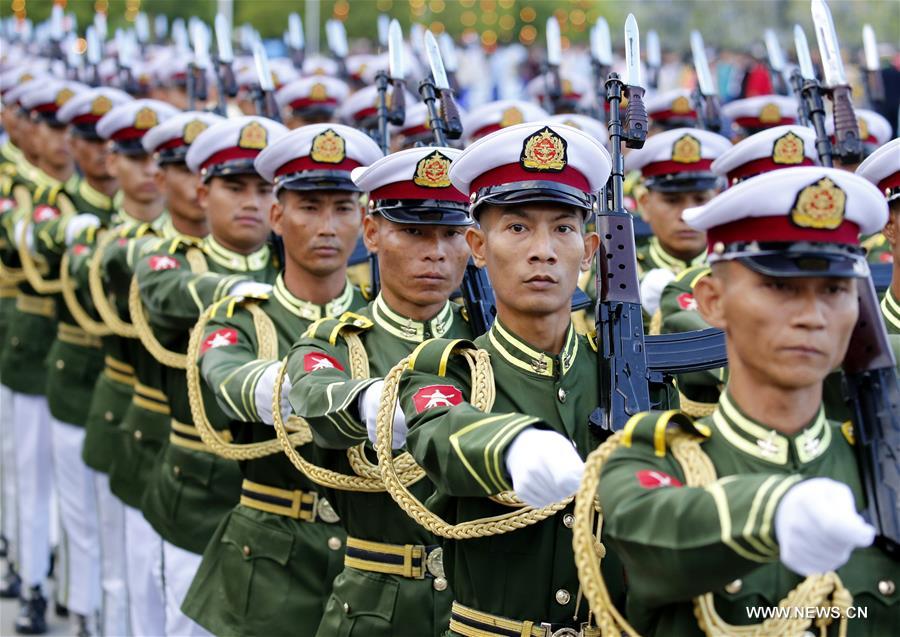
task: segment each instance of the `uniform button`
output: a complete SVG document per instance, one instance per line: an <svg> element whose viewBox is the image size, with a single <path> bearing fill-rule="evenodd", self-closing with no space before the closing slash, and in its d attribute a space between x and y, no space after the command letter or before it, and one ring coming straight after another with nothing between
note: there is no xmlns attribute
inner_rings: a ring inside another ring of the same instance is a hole
<svg viewBox="0 0 900 637"><path fill-rule="evenodd" d="M893 580L887 579L878 582L878 589L881 594L887 596L893 595L896 591L896 586Z"/></svg>
<svg viewBox="0 0 900 637"><path fill-rule="evenodd" d="M180 476L181 470L180 466L177 466L177 465L173 467L173 473L176 477Z"/></svg>
<svg viewBox="0 0 900 637"><path fill-rule="evenodd" d="M109 422L113 421L114 416L113 412L109 411L106 411L104 415L104 419Z"/></svg>
<svg viewBox="0 0 900 637"><path fill-rule="evenodd" d="M724 590L730 594L735 594L740 592L742 588L742 579L737 579L724 586Z"/></svg>
<svg viewBox="0 0 900 637"><path fill-rule="evenodd" d="M567 397L567 393L564 389L560 388L558 391L558 398L560 402L565 403Z"/></svg>
<svg viewBox="0 0 900 637"><path fill-rule="evenodd" d="M433 586L434 590L438 591L442 591L446 590L448 586L448 582L445 578L441 577L436 577L433 582Z"/></svg>
<svg viewBox="0 0 900 637"><path fill-rule="evenodd" d="M55 364L56 368L56 369L60 370L64 369L65 365L65 361L63 360L57 360Z"/></svg>
<svg viewBox="0 0 900 637"><path fill-rule="evenodd" d="M340 549L342 545L342 541L337 537L331 537L328 541L328 546L330 549L335 551Z"/></svg>
<svg viewBox="0 0 900 637"><path fill-rule="evenodd" d="M251 550L249 546L248 545L244 545L242 549L242 554L243 552L244 557L249 557L251 554Z"/></svg>
<svg viewBox="0 0 900 637"><path fill-rule="evenodd" d="M12 337L10 342L14 347L18 347L20 340L18 337Z"/></svg>
<svg viewBox="0 0 900 637"><path fill-rule="evenodd" d="M142 433L140 430L136 430L133 432L133 436L135 440L140 441L142 438Z"/></svg>
<svg viewBox="0 0 900 637"><path fill-rule="evenodd" d="M563 517L563 523L566 528L573 528L575 520L574 514L565 514Z"/></svg>
<svg viewBox="0 0 900 637"><path fill-rule="evenodd" d="M557 603L561 605L565 605L569 603L571 596L569 592L565 589L561 589L556 592L555 597Z"/></svg>
<svg viewBox="0 0 900 637"><path fill-rule="evenodd" d="M351 609L349 603L345 602L343 605L343 610L345 614L349 614Z"/></svg>

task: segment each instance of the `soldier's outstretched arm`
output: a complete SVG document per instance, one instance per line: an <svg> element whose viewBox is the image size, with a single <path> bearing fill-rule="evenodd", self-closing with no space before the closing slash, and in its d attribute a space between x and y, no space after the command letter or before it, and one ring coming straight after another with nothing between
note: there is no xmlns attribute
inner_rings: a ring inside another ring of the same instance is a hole
<svg viewBox="0 0 900 637"><path fill-rule="evenodd" d="M351 378L348 346L338 333L340 322L334 319L323 319L311 325L304 336L293 347L288 357L288 375L292 385L289 396L294 413L308 420L316 446L331 449L347 449L368 440L366 425L361 421L358 404L360 394L378 378L357 379Z"/></svg>
<svg viewBox="0 0 900 637"><path fill-rule="evenodd" d="M645 602L654 605L689 600L697 595L720 588L765 563L779 560L779 548L774 529L774 517L778 504L788 489L801 480L800 475L759 473L726 476L704 487L688 487L678 462L655 433L668 422L659 422L668 412L650 412L637 417L621 445L608 460L601 474L598 492L604 515L603 540L625 563L631 592Z"/></svg>

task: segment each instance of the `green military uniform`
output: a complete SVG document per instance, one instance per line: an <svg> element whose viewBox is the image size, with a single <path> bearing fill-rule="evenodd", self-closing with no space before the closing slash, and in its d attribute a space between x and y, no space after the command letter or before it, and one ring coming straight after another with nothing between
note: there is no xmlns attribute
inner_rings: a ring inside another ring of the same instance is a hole
<svg viewBox="0 0 900 637"><path fill-rule="evenodd" d="M280 449L276 454L239 462L243 480L240 503L223 518L205 551L198 573L183 605L186 614L215 634L312 634L319 623L334 579L342 567L345 535L328 503L319 498L315 484L297 471ZM338 297L323 307L297 298L287 288L280 274L271 295L263 300L227 299L218 304L205 330L200 362L204 388L215 395L215 401L230 422L229 432L238 444L260 443L275 439L273 426L260 422L255 410L255 390L262 370L274 361L260 359L260 335L247 305L254 304L268 317L277 337L279 358L286 356L297 337L319 318L336 318L365 304L363 297L349 283ZM311 445L304 445L299 451L311 459Z"/></svg>
<svg viewBox="0 0 900 637"><path fill-rule="evenodd" d="M882 312L889 334L900 334L900 301L895 297L891 288L887 289L881 303Z"/></svg>
<svg viewBox="0 0 900 637"><path fill-rule="evenodd" d="M857 503L866 501L854 454L852 427L826 420L823 408L805 428L793 435L784 435L742 414L726 390L714 414L693 425L674 419L684 431L697 437L714 466L718 480L707 487L686 487L682 468L668 449L660 455L657 431L672 414L649 413L632 419L626 430L627 441L614 452L601 473L600 498L604 513L605 544L619 555L625 565L628 581L628 619L642 635L700 635L691 598L711 590L718 614L728 623L744 625L755 621L748 616L747 608L774 606L803 579L778 562L778 540L773 531L773 516L784 491L803 479L826 476L850 485ZM898 576L897 564L875 547L859 549L837 573L853 597L853 606L868 608L868 619L849 620L849 635L885 635L894 632L900 612L900 599L895 586Z"/></svg>
<svg viewBox="0 0 900 637"><path fill-rule="evenodd" d="M689 268L704 265L706 261L706 253L702 252L689 262L672 256L667 253L656 237L652 237L646 245L638 248L636 255L638 262L640 276L652 269L666 269L677 275Z"/></svg>
<svg viewBox="0 0 900 637"><path fill-rule="evenodd" d="M459 306L448 302L432 320L421 322L406 318L391 310L380 295L358 314L346 314L342 320L324 319L315 323L292 349L288 359L288 371L292 384L290 399L295 412L308 421L313 434L316 462L325 468L351 476L355 474L347 451L360 450L371 463L377 462L367 436L366 426L360 422L357 404L361 393L422 342L434 337L467 338L472 334ZM318 635L439 635L449 621L450 593L441 573L425 573L424 555L437 549L438 540L408 517L385 492L358 492L328 488L323 491L341 519L348 536L345 569L334 581L334 588L319 629ZM368 355L369 379L350 379L349 349L342 334L358 334ZM432 495L433 485L422 479L409 487L419 500ZM403 576L404 566L410 574L413 552L419 553L418 576ZM383 563L406 553L393 568Z"/></svg>
<svg viewBox="0 0 900 637"><path fill-rule="evenodd" d="M487 414L467 403L472 390L469 365L452 351L468 344L457 341L435 340L418 349L410 372L405 373L400 384L400 404L409 419L408 448L438 489L427 505L444 518L459 522L510 513L509 506L490 498L513 488L504 462L508 447L517 434L531 425L552 430L572 440L583 458L602 441L588 426L589 416L598 403L599 380L596 344L570 327L561 353L555 356L536 350L497 320L488 333L477 338L473 344L489 354L497 397ZM444 565L454 589L456 601L450 626L452 634L466 634L488 614L517 622L551 623L554 630L587 622L588 608L580 599L576 569L571 554L572 504L541 522L500 535L444 542ZM613 558L607 563L611 578L616 578ZM436 388L443 396L434 402Z"/></svg>
<svg viewBox="0 0 900 637"><path fill-rule="evenodd" d="M892 248L890 244L882 233L878 233L867 238L861 241L861 246L866 249L867 259L870 263L880 264L893 263L892 252Z"/></svg>
<svg viewBox="0 0 900 637"><path fill-rule="evenodd" d="M215 456L202 442L192 420L184 370L167 367L165 371L163 392L168 399L172 418L169 442L157 459L141 501L141 508L148 521L165 540L183 549L199 554L203 552L223 517L237 504L240 493L241 476L236 462ZM225 249L211 236L198 243L181 236L164 244L159 250L144 257L135 268L142 303L156 340L171 352L185 354L190 330L207 306L223 299L235 284L242 281L274 282L279 267L267 245L251 255L244 256Z"/></svg>

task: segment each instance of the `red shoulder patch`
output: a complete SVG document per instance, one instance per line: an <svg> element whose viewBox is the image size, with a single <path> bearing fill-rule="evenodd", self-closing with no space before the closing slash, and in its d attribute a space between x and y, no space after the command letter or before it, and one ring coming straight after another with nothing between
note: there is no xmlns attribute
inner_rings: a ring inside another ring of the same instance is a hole
<svg viewBox="0 0 900 637"><path fill-rule="evenodd" d="M893 263L893 257L892 253L888 252L884 252L879 255L879 261L882 263Z"/></svg>
<svg viewBox="0 0 900 637"><path fill-rule="evenodd" d="M33 221L36 223L40 223L53 220L60 216L60 211L55 207L45 204L37 205L33 212Z"/></svg>
<svg viewBox="0 0 900 637"><path fill-rule="evenodd" d="M149 258L149 266L154 271L159 271L176 269L180 267L180 264L178 260L170 256L164 255L159 256L154 256Z"/></svg>
<svg viewBox="0 0 900 637"><path fill-rule="evenodd" d="M695 299L692 294L688 293L682 293L676 298L680 308L684 310L696 311L698 308L697 303Z"/></svg>
<svg viewBox="0 0 900 637"><path fill-rule="evenodd" d="M460 389L452 385L430 385L421 388L417 391L413 398L417 413L421 413L426 410L439 407L449 407L460 404L463 400L463 396Z"/></svg>
<svg viewBox="0 0 900 637"><path fill-rule="evenodd" d="M16 203L15 199L9 198L0 198L0 215L16 207Z"/></svg>
<svg viewBox="0 0 900 637"><path fill-rule="evenodd" d="M305 354L303 361L305 372L313 372L325 369L336 369L340 371L345 371L343 365L335 358L327 354L319 352L312 352Z"/></svg>
<svg viewBox="0 0 900 637"><path fill-rule="evenodd" d="M84 244L77 244L73 246L72 251L75 256L81 256L87 253L89 250L88 246Z"/></svg>
<svg viewBox="0 0 900 637"><path fill-rule="evenodd" d="M211 349L237 344L238 340L238 335L236 330L231 328L223 328L210 333L201 345L201 354Z"/></svg>
<svg viewBox="0 0 900 637"><path fill-rule="evenodd" d="M127 238L122 237L117 240L117 242L118 246L122 247L126 246L128 242Z"/></svg>
<svg viewBox="0 0 900 637"><path fill-rule="evenodd" d="M641 470L635 474L640 485L645 488L650 489L669 487L680 487L684 486L677 478L661 471L653 470Z"/></svg>

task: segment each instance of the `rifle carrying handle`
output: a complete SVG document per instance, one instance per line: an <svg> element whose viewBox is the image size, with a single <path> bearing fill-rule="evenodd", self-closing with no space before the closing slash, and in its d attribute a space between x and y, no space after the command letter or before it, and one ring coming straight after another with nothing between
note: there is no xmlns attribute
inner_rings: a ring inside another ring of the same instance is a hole
<svg viewBox="0 0 900 637"><path fill-rule="evenodd" d="M835 149L843 162L847 163L858 161L862 154L862 144L860 139L858 126L852 103L851 90L849 86L844 85L833 87L831 94L833 106L833 111L835 134Z"/></svg>
<svg viewBox="0 0 900 637"><path fill-rule="evenodd" d="M461 137L463 130L459 113L453 94L452 90L444 89L440 91L440 99L442 111L447 125L447 137L450 139L458 139Z"/></svg>
<svg viewBox="0 0 900 637"><path fill-rule="evenodd" d="M625 97L629 100L625 110L624 125L624 135L626 146L630 148L641 148L646 140L648 132L648 118L646 108L643 101L644 89L641 87L626 85Z"/></svg>

